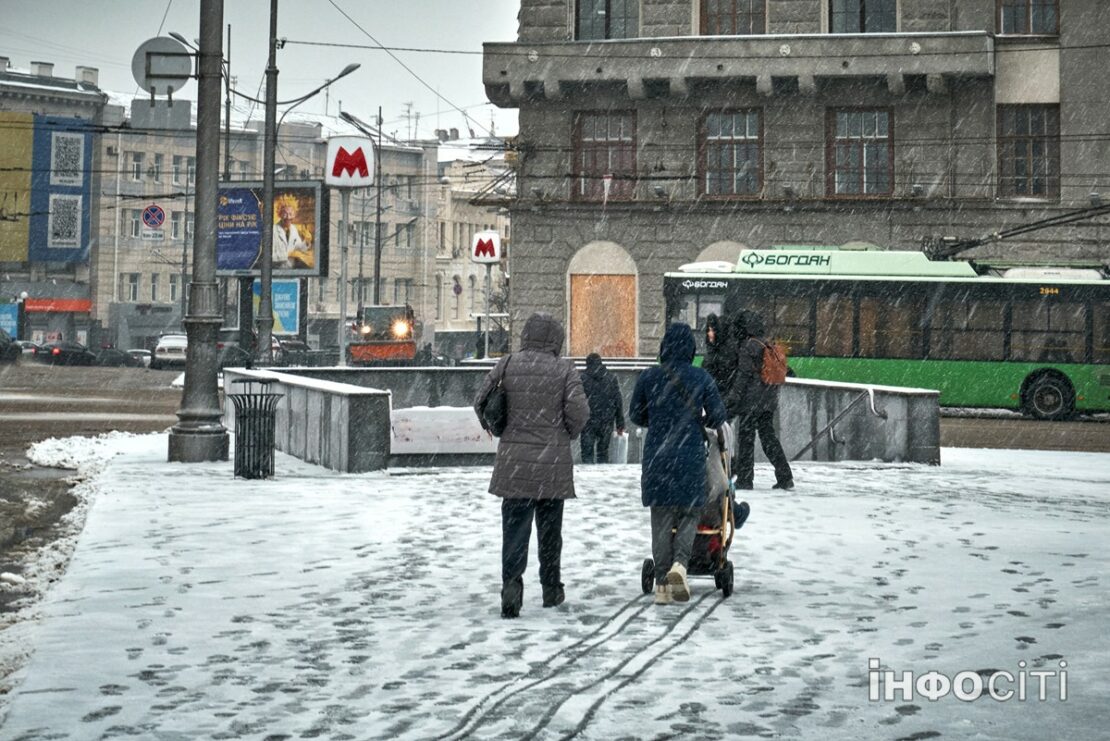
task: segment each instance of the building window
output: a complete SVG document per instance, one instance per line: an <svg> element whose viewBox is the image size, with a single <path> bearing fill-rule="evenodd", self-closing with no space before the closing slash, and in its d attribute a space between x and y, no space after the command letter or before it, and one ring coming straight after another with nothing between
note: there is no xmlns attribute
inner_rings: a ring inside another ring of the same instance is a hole
<svg viewBox="0 0 1110 741"><path fill-rule="evenodd" d="M195 157L187 157L187 182L191 185L195 184L196 172L196 161Z"/></svg>
<svg viewBox="0 0 1110 741"><path fill-rule="evenodd" d="M139 181L142 179L143 161L143 153L139 152L132 152L131 157L131 179L134 181Z"/></svg>
<svg viewBox="0 0 1110 741"><path fill-rule="evenodd" d="M638 14L640 0L577 0L576 17L576 38L580 40L613 39L635 38L638 34L639 19Z"/></svg>
<svg viewBox="0 0 1110 741"><path fill-rule="evenodd" d="M443 279L442 275L438 274L435 277L435 318L438 320L442 318L443 314Z"/></svg>
<svg viewBox="0 0 1110 741"><path fill-rule="evenodd" d="M706 115L701 131L702 139L700 146L703 193L710 196L748 196L760 194L762 187L761 115L757 110L711 112Z"/></svg>
<svg viewBox="0 0 1110 741"><path fill-rule="evenodd" d="M897 31L897 0L830 0L829 12L830 32L835 33L892 33Z"/></svg>
<svg viewBox="0 0 1110 741"><path fill-rule="evenodd" d="M150 276L150 299L153 304L159 301L159 273L152 273Z"/></svg>
<svg viewBox="0 0 1110 741"><path fill-rule="evenodd" d="M191 239L194 233L194 213L188 213L185 217L185 236L186 240Z"/></svg>
<svg viewBox="0 0 1110 741"><path fill-rule="evenodd" d="M171 223L170 227L171 235L171 239L175 240L183 238L182 237L183 212L179 211L173 211L171 214Z"/></svg>
<svg viewBox="0 0 1110 741"><path fill-rule="evenodd" d="M828 116L828 137L827 160L828 173L827 192L831 195L874 196L891 194L893 190L893 136L891 114L888 110L830 110Z"/></svg>
<svg viewBox="0 0 1110 741"><path fill-rule="evenodd" d="M177 302L179 298L179 290L180 276L176 274L169 274L169 302Z"/></svg>
<svg viewBox="0 0 1110 741"><path fill-rule="evenodd" d="M142 223L141 219L142 211L135 209L130 209L130 236L133 238L139 238L141 234Z"/></svg>
<svg viewBox="0 0 1110 741"><path fill-rule="evenodd" d="M1021 197L1054 198L1059 197L1060 179L1060 126L1058 105L1004 105L998 107L998 136L999 196L1005 198Z"/></svg>
<svg viewBox="0 0 1110 741"><path fill-rule="evenodd" d="M1058 0L998 0L999 18L999 34L1021 34L1054 35L1059 33L1058 16Z"/></svg>
<svg viewBox="0 0 1110 741"><path fill-rule="evenodd" d="M176 184L180 184L182 180L183 170L183 157L179 155L173 155L172 158L171 181Z"/></svg>
<svg viewBox="0 0 1110 741"><path fill-rule="evenodd" d="M452 319L457 320L460 318L461 301L461 296L463 289L459 275L453 276L452 295Z"/></svg>
<svg viewBox="0 0 1110 741"><path fill-rule="evenodd" d="M152 179L156 182L161 182L164 163L164 156L159 153L153 154L153 163L151 173Z"/></svg>
<svg viewBox="0 0 1110 741"><path fill-rule="evenodd" d="M394 305L406 305L410 302L412 289L412 279L405 279L399 278L394 280Z"/></svg>
<svg viewBox="0 0 1110 741"><path fill-rule="evenodd" d="M477 315L479 311L478 301L479 297L479 291L477 285L477 280L476 276L472 275L468 277L470 300L470 315Z"/></svg>
<svg viewBox="0 0 1110 741"><path fill-rule="evenodd" d="M706 35L749 35L766 33L766 23L765 0L701 0L701 34Z"/></svg>
<svg viewBox="0 0 1110 741"><path fill-rule="evenodd" d="M140 273L130 273L122 276L123 284L123 288L122 292L124 301L131 302L137 302L139 297Z"/></svg>
<svg viewBox="0 0 1110 741"><path fill-rule="evenodd" d="M632 199L636 172L636 126L635 113L630 111L584 112L577 114L574 125L575 157L576 168L574 190L574 197L583 200L627 200Z"/></svg>

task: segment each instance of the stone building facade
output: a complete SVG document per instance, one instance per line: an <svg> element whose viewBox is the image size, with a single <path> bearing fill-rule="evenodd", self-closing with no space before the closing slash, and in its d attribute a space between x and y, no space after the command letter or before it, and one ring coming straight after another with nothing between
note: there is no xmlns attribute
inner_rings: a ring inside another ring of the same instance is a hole
<svg viewBox="0 0 1110 741"><path fill-rule="evenodd" d="M522 0L517 42L485 44L483 78L490 101L520 111L518 198L513 202L512 315L515 322L540 309L565 319L572 354L655 355L663 327L662 275L690 261L735 260L741 247L864 242L890 249L920 249L945 237L972 238L1083 208L1110 194L1110 77L1102 72L1110 5L1098 0L862 0ZM1102 217L972 249L962 256L1011 260L1110 262L1110 224Z"/></svg>

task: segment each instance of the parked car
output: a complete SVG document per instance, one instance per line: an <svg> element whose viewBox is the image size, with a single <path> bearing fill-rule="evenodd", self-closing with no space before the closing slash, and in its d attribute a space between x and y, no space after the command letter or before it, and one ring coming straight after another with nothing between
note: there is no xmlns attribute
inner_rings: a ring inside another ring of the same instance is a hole
<svg viewBox="0 0 1110 741"><path fill-rule="evenodd" d="M96 365L108 367L146 367L141 359L134 356L127 352L113 348L104 348L96 356Z"/></svg>
<svg viewBox="0 0 1110 741"><path fill-rule="evenodd" d="M150 350L136 348L127 350L126 352L139 360L143 367L150 367L152 359L152 354Z"/></svg>
<svg viewBox="0 0 1110 741"><path fill-rule="evenodd" d="M38 350L41 350L41 345L32 341L24 340L17 340L16 342L22 349L22 354L25 356L34 356Z"/></svg>
<svg viewBox="0 0 1110 741"><path fill-rule="evenodd" d="M35 354L35 358L40 361L52 365L81 366L90 366L96 364L96 355L83 345L77 343L65 341L61 341L44 345Z"/></svg>
<svg viewBox="0 0 1110 741"><path fill-rule="evenodd" d="M150 368L155 370L175 366L184 366L186 362L186 353L188 342L187 336L180 334L171 334L160 337L152 356Z"/></svg>
<svg viewBox="0 0 1110 741"><path fill-rule="evenodd" d="M284 365L307 365L309 356L311 349L307 343L297 339L279 339L277 347L274 352L274 362Z"/></svg>
<svg viewBox="0 0 1110 741"><path fill-rule="evenodd" d="M218 365L221 369L225 367L246 367L251 361L251 353L248 348L254 346L254 338L252 333L246 333L238 329L222 328L218 332L217 344L218 356Z"/></svg>
<svg viewBox="0 0 1110 741"><path fill-rule="evenodd" d="M22 349L10 335L4 330L0 328L0 362L14 362L22 356Z"/></svg>

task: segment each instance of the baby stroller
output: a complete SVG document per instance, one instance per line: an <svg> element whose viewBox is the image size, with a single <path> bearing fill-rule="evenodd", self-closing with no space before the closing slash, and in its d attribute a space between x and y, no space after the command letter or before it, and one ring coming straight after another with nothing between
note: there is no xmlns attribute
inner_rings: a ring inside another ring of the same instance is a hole
<svg viewBox="0 0 1110 741"><path fill-rule="evenodd" d="M687 570L687 576L713 576L716 587L727 597L732 594L734 585L734 565L728 558L728 550L732 543L736 531L742 526L750 511L748 502L736 502L736 493L730 470L731 429L724 425L726 440L719 440L716 431L707 429L706 433L709 438L709 455L720 455L724 476L728 484L727 489L714 501L707 501L703 509L695 537ZM645 594L652 593L655 585L655 561L648 557L643 563L641 575L641 586Z"/></svg>

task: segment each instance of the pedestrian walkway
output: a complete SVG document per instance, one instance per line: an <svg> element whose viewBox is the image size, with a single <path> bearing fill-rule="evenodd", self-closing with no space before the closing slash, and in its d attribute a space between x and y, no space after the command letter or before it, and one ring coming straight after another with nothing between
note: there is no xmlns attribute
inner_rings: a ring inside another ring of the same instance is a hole
<svg viewBox="0 0 1110 741"><path fill-rule="evenodd" d="M639 503L637 466L589 466L576 469L579 499L567 504L564 529L567 605L543 610L532 550L520 620L499 619L500 504L485 491L491 469L421 469L358 475L335 474L279 454L274 481L233 480L230 463L184 465L165 463L166 437L155 435L112 441L119 453L92 482L93 502L67 573L47 596L31 659L20 673L0 728L3 739L392 738L684 738L785 737L822 739L972 737L990 739L1097 738L1104 732L1110 684L1110 651L1105 635L1110 529L1110 454L945 450L944 465L804 464L796 469L797 491L771 492L771 469L757 466L751 518L734 548L736 594L724 600L708 580L692 580L693 601L659 608L639 592L640 563L649 553L648 516ZM1068 664L1069 700L964 702L954 697L869 701L869 657L896 671L986 672Z"/></svg>

